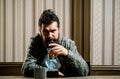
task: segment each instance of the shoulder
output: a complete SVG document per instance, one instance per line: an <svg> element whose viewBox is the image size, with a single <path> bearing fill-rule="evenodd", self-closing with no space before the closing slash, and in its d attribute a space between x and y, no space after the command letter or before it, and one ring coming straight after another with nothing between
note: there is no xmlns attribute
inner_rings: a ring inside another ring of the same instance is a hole
<svg viewBox="0 0 120 79"><path fill-rule="evenodd" d="M75 44L75 42L71 39L67 37L63 36L60 36L59 41L63 46L67 46Z"/></svg>
<svg viewBox="0 0 120 79"><path fill-rule="evenodd" d="M37 44L42 42L42 39L40 35L38 34L34 34L36 35L33 35L30 39L31 44Z"/></svg>
<svg viewBox="0 0 120 79"><path fill-rule="evenodd" d="M60 35L59 40L62 42L75 42L73 40L67 37L63 36Z"/></svg>
<svg viewBox="0 0 120 79"><path fill-rule="evenodd" d="M38 34L36 34L32 36L31 39L36 39L40 38L40 35Z"/></svg>
<svg viewBox="0 0 120 79"><path fill-rule="evenodd" d="M41 36L38 34L36 34L34 35L29 39L36 41L39 40L42 40Z"/></svg>

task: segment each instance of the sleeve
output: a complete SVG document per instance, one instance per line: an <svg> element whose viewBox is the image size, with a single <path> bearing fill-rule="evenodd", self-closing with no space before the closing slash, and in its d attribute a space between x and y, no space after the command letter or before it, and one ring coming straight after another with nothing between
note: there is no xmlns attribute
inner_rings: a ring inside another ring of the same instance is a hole
<svg viewBox="0 0 120 79"><path fill-rule="evenodd" d="M33 39L31 39L31 42L27 52L27 55L26 54L25 61L23 63L21 71L22 70L22 73L24 76L35 76L33 75L34 72L33 72L34 68L36 68L40 66L37 64L37 59L33 55L30 54L38 51L34 51L34 48L36 48L34 47L35 46L35 43ZM33 51L34 51L34 52Z"/></svg>
<svg viewBox="0 0 120 79"><path fill-rule="evenodd" d="M70 67L75 70L80 76L84 76L88 75L89 71L89 69L88 65L85 60L84 60L80 54L77 50L77 48L74 42L72 40L72 43L71 41L67 47L68 51L68 55L66 56L64 56L64 60L67 62L65 62L68 66L72 66Z"/></svg>

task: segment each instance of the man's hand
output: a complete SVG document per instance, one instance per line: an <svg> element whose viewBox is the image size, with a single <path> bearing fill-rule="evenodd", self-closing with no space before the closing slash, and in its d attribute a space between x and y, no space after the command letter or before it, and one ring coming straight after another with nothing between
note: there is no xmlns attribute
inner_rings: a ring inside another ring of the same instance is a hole
<svg viewBox="0 0 120 79"><path fill-rule="evenodd" d="M49 46L53 46L53 48L49 51L54 52L58 57L58 55L62 55L67 56L68 54L68 50L61 45L54 43L50 43Z"/></svg>
<svg viewBox="0 0 120 79"><path fill-rule="evenodd" d="M58 72L58 75L62 77L63 75L64 77L64 74L60 72Z"/></svg>

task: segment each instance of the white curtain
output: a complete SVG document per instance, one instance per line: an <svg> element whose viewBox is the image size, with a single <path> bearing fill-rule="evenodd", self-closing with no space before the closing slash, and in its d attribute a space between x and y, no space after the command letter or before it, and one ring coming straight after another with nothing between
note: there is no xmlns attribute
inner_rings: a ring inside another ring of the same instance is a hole
<svg viewBox="0 0 120 79"><path fill-rule="evenodd" d="M23 61L27 50L26 50L28 46L30 37L38 32L38 20L40 16L40 14L44 11L42 10L49 9L53 9L58 16L60 20L60 28L61 34L70 38L71 38L71 7L71 0L0 0L0 62L21 62Z"/></svg>
<svg viewBox="0 0 120 79"><path fill-rule="evenodd" d="M91 44L90 42L91 46L91 65L120 65L120 0L91 0Z"/></svg>

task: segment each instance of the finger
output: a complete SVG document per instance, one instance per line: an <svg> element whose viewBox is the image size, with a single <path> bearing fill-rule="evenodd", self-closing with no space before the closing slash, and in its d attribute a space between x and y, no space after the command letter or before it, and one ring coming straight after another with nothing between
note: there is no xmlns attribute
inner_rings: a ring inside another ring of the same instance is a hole
<svg viewBox="0 0 120 79"><path fill-rule="evenodd" d="M60 76L64 76L64 74L60 72L58 72L59 77Z"/></svg>
<svg viewBox="0 0 120 79"><path fill-rule="evenodd" d="M57 46L56 49L52 49L51 52L55 53L58 57L59 54L61 54L61 48L60 50Z"/></svg>
<svg viewBox="0 0 120 79"><path fill-rule="evenodd" d="M53 50L57 50L61 48L57 46L56 46L51 49Z"/></svg>
<svg viewBox="0 0 120 79"><path fill-rule="evenodd" d="M57 46L59 44L54 43L50 43L49 46Z"/></svg>
<svg viewBox="0 0 120 79"><path fill-rule="evenodd" d="M57 56L59 55L62 55L62 51L61 50L58 50L56 51L55 52Z"/></svg>

